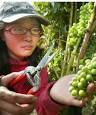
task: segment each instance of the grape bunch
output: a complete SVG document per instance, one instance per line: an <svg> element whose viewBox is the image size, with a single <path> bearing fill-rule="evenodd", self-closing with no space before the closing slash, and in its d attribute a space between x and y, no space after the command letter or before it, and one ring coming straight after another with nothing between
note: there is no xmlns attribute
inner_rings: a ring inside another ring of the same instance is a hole
<svg viewBox="0 0 96 115"><path fill-rule="evenodd" d="M67 46L68 46L73 49L76 44L78 39L83 38L85 32L88 24L89 18L90 20L91 15L93 12L93 7L94 7L93 3L89 3L91 2L87 3L86 4L81 6L80 9L80 14L79 18L78 23L73 23L72 27L69 28L67 42Z"/></svg>
<svg viewBox="0 0 96 115"><path fill-rule="evenodd" d="M89 83L94 82L96 81L96 54L95 54L92 59L87 59L85 60L85 64L84 65L80 65L79 68L78 72L76 73L74 78L72 80L70 84L69 90L72 96L73 96L77 99L82 99L87 96L87 90L86 90Z"/></svg>

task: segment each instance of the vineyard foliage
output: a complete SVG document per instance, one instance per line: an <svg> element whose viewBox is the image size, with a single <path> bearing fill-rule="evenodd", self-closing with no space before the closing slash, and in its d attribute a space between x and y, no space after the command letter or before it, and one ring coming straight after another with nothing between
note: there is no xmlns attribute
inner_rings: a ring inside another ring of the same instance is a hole
<svg viewBox="0 0 96 115"><path fill-rule="evenodd" d="M46 47L45 51L52 43L52 41L55 41L55 47L53 51L54 52L55 52L57 48L59 51L51 63L49 63L49 71L50 69L49 76L50 80L56 80L62 76L63 76L66 74L72 73L76 72L77 60L76 58L79 52L80 47L84 37L84 35L87 30L86 30L88 23L89 20L93 11L93 7L94 7L93 3L84 3L80 2L76 3L66 2L61 3L59 2L34 2L34 5L37 11L42 15L43 15L49 20L50 24L48 27L43 27L44 29L44 34L42 37L42 43L43 41L42 47ZM86 54L87 57L91 56L92 53L90 53L89 56L87 52ZM71 22L70 20L71 18ZM95 49L94 47L93 49ZM94 46L95 48L95 45Z"/></svg>
<svg viewBox="0 0 96 115"><path fill-rule="evenodd" d="M33 4L38 12L49 20L50 24L48 27L43 27L44 33L41 38L42 38L42 41L40 45L45 49L45 53L47 49L51 45L54 40L55 44L55 47L54 45L53 53L57 51L58 49L58 52L54 58L49 64L48 66L49 72L49 80L51 81L56 80L63 76L67 74L70 74L77 73L78 69L80 69L80 66L83 65L84 67L84 63L88 61L85 61L91 59L96 51L96 28L95 30L96 23L94 19L92 18L96 17L94 13L94 8L95 6L93 2L61 2L63 3L57 2L34 2ZM95 109L96 108L95 103L96 98L95 95L94 96L93 100L88 103L86 107L83 109L82 114L85 115L86 111L90 111L88 115L94 115ZM87 46L86 49L83 49L86 51L82 59L79 58L79 54L83 52L80 52L84 45L84 44L82 45L85 39L86 44L85 45ZM81 95L85 96L84 92L83 95L81 92ZM87 36L88 37L87 41L87 43L86 40Z"/></svg>

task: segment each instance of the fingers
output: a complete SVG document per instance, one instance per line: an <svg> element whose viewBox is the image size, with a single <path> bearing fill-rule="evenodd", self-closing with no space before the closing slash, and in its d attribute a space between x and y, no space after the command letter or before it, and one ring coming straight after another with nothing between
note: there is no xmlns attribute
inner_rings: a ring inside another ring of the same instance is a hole
<svg viewBox="0 0 96 115"><path fill-rule="evenodd" d="M22 112L27 114L32 112L34 109L34 105L32 104L28 105L30 104L24 104L19 106L23 107L22 108Z"/></svg>
<svg viewBox="0 0 96 115"><path fill-rule="evenodd" d="M75 101L70 104L76 106L78 107L81 107L85 104L80 100L73 100Z"/></svg>
<svg viewBox="0 0 96 115"><path fill-rule="evenodd" d="M35 96L31 95L21 94L10 91L6 88L4 87L0 87L0 99L2 99L12 103L35 103L37 99Z"/></svg>
<svg viewBox="0 0 96 115"><path fill-rule="evenodd" d="M18 75L22 75L24 72L25 71L22 71L18 72L14 72L3 77L2 76L1 83L5 86L7 86L9 83L11 81L17 77Z"/></svg>
<svg viewBox="0 0 96 115"><path fill-rule="evenodd" d="M92 95L96 90L96 85L94 83L90 83L87 88L87 91L88 95Z"/></svg>
<svg viewBox="0 0 96 115"><path fill-rule="evenodd" d="M9 103L6 101L0 100L0 109L9 113L11 113L17 115L25 115L32 112L34 108L34 105L32 104L28 105L30 104L26 104L25 106L21 106L18 104Z"/></svg>
<svg viewBox="0 0 96 115"><path fill-rule="evenodd" d="M81 107L85 105L85 103L89 101L91 98L93 94L96 90L96 85L94 83L90 83L87 88L87 92L86 90L87 94L87 95L88 96L83 99L79 101L80 100L74 100L74 105L78 106L82 106Z"/></svg>
<svg viewBox="0 0 96 115"><path fill-rule="evenodd" d="M0 89L0 109L13 114L18 115L25 115L32 112L34 108L35 104L35 103L37 99L35 96L22 94L17 93L10 91L5 87L1 86Z"/></svg>
<svg viewBox="0 0 96 115"><path fill-rule="evenodd" d="M8 101L0 100L0 109L6 111L10 113L14 113L19 111L19 107L14 104L10 103L6 102Z"/></svg>
<svg viewBox="0 0 96 115"><path fill-rule="evenodd" d="M75 106L81 106L81 107L85 105L85 103L89 101L96 90L96 84L94 83L90 83L87 88L87 92L86 90L87 94L87 95L88 96L83 99L79 101L80 100L73 100L72 104L73 102Z"/></svg>
<svg viewBox="0 0 96 115"><path fill-rule="evenodd" d="M94 83L90 83L87 87L87 101L91 100L93 96L93 95L96 91L96 84Z"/></svg>

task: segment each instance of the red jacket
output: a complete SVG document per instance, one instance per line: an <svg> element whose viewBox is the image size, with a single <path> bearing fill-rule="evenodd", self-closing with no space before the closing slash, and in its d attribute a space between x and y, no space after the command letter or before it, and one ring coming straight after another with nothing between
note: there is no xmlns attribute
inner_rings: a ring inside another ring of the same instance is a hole
<svg viewBox="0 0 96 115"><path fill-rule="evenodd" d="M36 108L37 112L38 115L58 115L59 111L60 111L61 107L59 104L55 103L56 102L52 100L49 95L49 91L53 84L54 83L48 83L48 75L47 68L44 68L40 73L41 82L40 83L40 87L38 91L34 93L31 94L34 95L38 97L36 104ZM26 83L27 79L26 77L22 77L20 81L21 82L19 82L13 85L15 86L11 87L12 90L18 93L20 93L27 94L28 92L32 87L27 81ZM27 67L27 62L19 62L11 60L10 62L11 64L11 72L17 72L22 70L26 68L24 67Z"/></svg>

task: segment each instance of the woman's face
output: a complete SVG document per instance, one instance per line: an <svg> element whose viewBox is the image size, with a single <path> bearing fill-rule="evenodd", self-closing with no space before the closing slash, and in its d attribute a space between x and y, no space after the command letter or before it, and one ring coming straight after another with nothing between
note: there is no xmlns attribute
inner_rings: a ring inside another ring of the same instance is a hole
<svg viewBox="0 0 96 115"><path fill-rule="evenodd" d="M6 43L8 50L8 52L10 56L11 57L17 60L22 60L27 57L31 55L36 47L40 39L40 27L38 22L37 21L37 20L30 18L26 18L22 19L11 24L6 25L6 27L4 29L4 34L3 38L2 38L5 43Z"/></svg>

